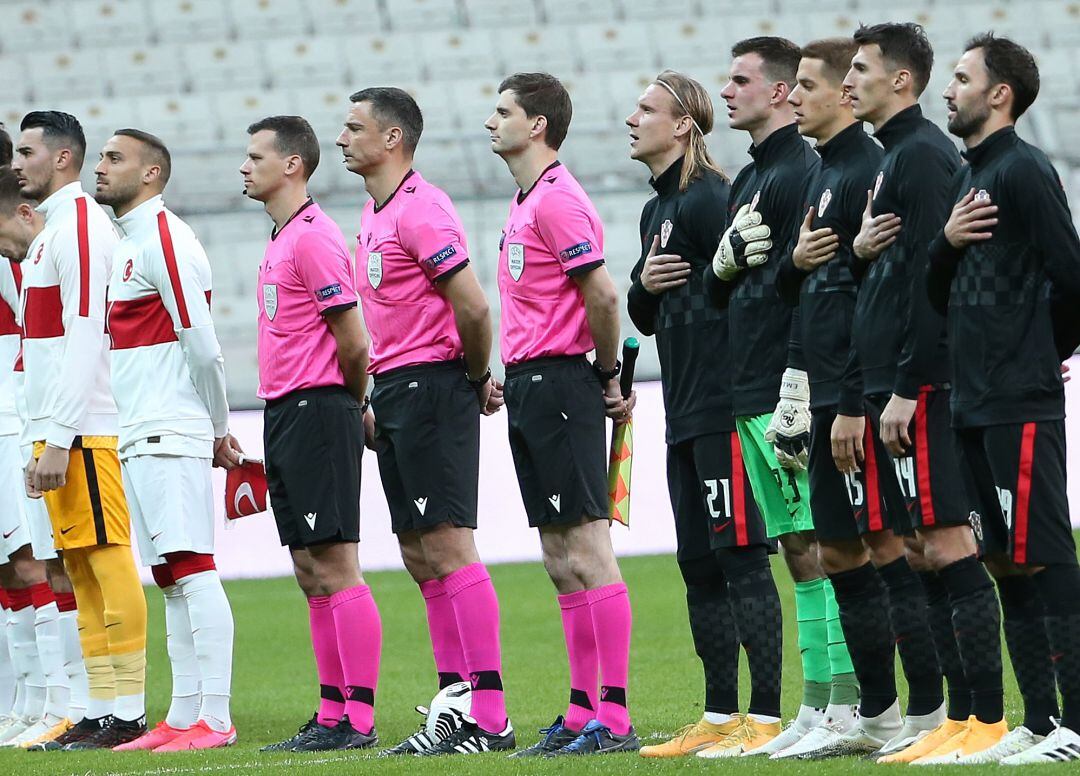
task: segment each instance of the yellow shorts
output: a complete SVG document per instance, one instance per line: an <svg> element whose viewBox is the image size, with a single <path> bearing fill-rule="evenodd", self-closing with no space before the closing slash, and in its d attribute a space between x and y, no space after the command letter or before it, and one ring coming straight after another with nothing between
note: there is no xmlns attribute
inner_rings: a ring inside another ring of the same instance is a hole
<svg viewBox="0 0 1080 776"><path fill-rule="evenodd" d="M130 545L130 519L122 482L121 468L116 448L117 437L85 436L76 438L71 449L65 484L62 488L44 493L44 497L53 530L55 548L59 550L98 546L107 544ZM45 442L34 442L34 459L39 458L45 449Z"/></svg>

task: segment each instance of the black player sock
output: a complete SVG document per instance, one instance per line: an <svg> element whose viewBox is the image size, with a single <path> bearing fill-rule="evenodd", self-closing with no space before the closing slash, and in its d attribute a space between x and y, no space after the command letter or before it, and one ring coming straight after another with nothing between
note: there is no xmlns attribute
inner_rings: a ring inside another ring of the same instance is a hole
<svg viewBox="0 0 1080 776"><path fill-rule="evenodd" d="M724 549L717 553L735 597L734 607L740 639L748 658L751 687L749 713L780 718L780 701L782 681L782 651L783 625L781 605L765 547L753 547L744 549Z"/></svg>
<svg viewBox="0 0 1080 776"><path fill-rule="evenodd" d="M947 589L936 572L929 571L918 573L926 591L929 616L929 623L939 664L947 682L948 694L947 718L956 721L966 721L970 715L971 705L971 689L965 677L952 622L952 608Z"/></svg>
<svg viewBox="0 0 1080 776"><path fill-rule="evenodd" d="M679 563L687 589L686 594L690 626L696 652L703 664L705 683L705 712L732 714L738 712L738 660L739 640L734 611L726 580L717 560L712 554L703 558Z"/></svg>
<svg viewBox="0 0 1080 776"><path fill-rule="evenodd" d="M942 568L938 573L948 592L952 608L952 620L964 674L971 688L971 714L984 723L997 723L1003 718L1003 696L1000 624L1000 610L992 581L985 569L975 556L971 555Z"/></svg>
<svg viewBox="0 0 1080 776"><path fill-rule="evenodd" d="M942 690L942 675L928 621L928 608L925 591L921 582L902 555L896 560L877 569L888 591L890 620L901 662L909 687L909 696L906 713L910 715L923 715L931 713L942 705L944 698Z"/></svg>
<svg viewBox="0 0 1080 776"><path fill-rule="evenodd" d="M1038 735L1048 735L1053 729L1051 718L1059 718L1056 683L1044 608L1038 588L1034 580L1022 573L996 580L1003 614L1003 627L1011 663L1024 704L1024 726Z"/></svg>
<svg viewBox="0 0 1080 776"><path fill-rule="evenodd" d="M1047 567L1033 577L1041 596L1046 616L1046 624L1057 681L1062 698L1061 725L1075 732L1080 732L1080 565L1055 565Z"/></svg>
<svg viewBox="0 0 1080 776"><path fill-rule="evenodd" d="M870 562L855 569L829 575L840 612L840 619L849 652L861 690L860 715L874 718L889 708L897 699L894 665L894 647L895 641L889 621L889 599L882 579Z"/></svg>

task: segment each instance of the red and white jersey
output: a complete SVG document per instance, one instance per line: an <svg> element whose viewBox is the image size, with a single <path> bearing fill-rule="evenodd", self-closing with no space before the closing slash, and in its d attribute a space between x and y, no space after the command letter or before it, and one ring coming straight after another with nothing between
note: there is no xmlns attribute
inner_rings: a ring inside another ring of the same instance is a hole
<svg viewBox="0 0 1080 776"><path fill-rule="evenodd" d="M52 194L36 208L45 218L44 228L34 240L24 262L21 302L26 401L29 415L27 433L30 439L69 449L75 436L117 436L117 413L110 386L108 343L105 336L106 286L118 237L109 215L82 189L80 182L72 182Z"/></svg>
<svg viewBox="0 0 1080 776"><path fill-rule="evenodd" d="M143 454L186 455L211 459L214 439L227 433L228 411L225 390L224 363L210 314L211 268L204 249L188 225L165 207L162 197L156 195L116 220L124 235L113 254L113 269L108 288L107 326L112 353L112 387L119 412L119 451L122 458Z"/></svg>
<svg viewBox="0 0 1080 776"><path fill-rule="evenodd" d="M18 264L0 256L0 435L18 434L21 428L16 406L14 369L20 348L20 328L18 323L19 297L19 289L21 282L21 272Z"/></svg>

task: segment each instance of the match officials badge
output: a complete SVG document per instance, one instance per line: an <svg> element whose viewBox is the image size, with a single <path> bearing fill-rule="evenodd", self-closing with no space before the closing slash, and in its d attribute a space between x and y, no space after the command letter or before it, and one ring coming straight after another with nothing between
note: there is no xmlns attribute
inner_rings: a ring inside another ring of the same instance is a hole
<svg viewBox="0 0 1080 776"><path fill-rule="evenodd" d="M263 284L263 293L264 309L269 320L274 320L276 314L278 303L278 290L276 284Z"/></svg>
<svg viewBox="0 0 1080 776"><path fill-rule="evenodd" d="M673 224L670 219L666 219L661 225L660 236L660 248L666 248L673 229Z"/></svg>
<svg viewBox="0 0 1080 776"><path fill-rule="evenodd" d="M519 281L524 269L525 257L524 245L520 243L509 243L507 246L507 264L510 274L515 281Z"/></svg>
<svg viewBox="0 0 1080 776"><path fill-rule="evenodd" d="M883 183L884 177L884 172L880 171L877 176L874 187L873 192L872 199L876 199L879 192Z"/></svg>
<svg viewBox="0 0 1080 776"><path fill-rule="evenodd" d="M381 283L383 277L382 252L369 252L367 263L367 276L370 284L373 289L377 289Z"/></svg>
<svg viewBox="0 0 1080 776"><path fill-rule="evenodd" d="M832 198L831 189L827 189L822 192L819 202L818 209L818 216L820 217L824 216Z"/></svg>

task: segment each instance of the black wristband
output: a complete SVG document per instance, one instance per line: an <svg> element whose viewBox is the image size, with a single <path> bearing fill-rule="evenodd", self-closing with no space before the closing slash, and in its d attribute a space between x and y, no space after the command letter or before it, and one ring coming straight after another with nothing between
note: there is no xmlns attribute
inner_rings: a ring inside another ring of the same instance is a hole
<svg viewBox="0 0 1080 776"><path fill-rule="evenodd" d="M603 369L596 360L590 365L600 381L605 383L613 379L619 375L621 370L621 362L617 360L616 361L614 368L609 371Z"/></svg>
<svg viewBox="0 0 1080 776"><path fill-rule="evenodd" d="M363 415L367 412L370 407L371 402L369 396L365 396L360 408L361 412L361 415Z"/></svg>
<svg viewBox="0 0 1080 776"><path fill-rule="evenodd" d="M467 381L474 390L479 390L491 377L491 370L489 366L480 377L474 380L470 378L467 371L465 376Z"/></svg>

